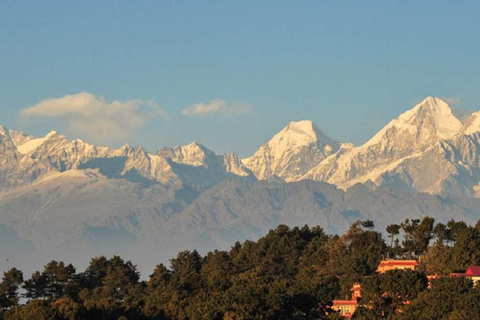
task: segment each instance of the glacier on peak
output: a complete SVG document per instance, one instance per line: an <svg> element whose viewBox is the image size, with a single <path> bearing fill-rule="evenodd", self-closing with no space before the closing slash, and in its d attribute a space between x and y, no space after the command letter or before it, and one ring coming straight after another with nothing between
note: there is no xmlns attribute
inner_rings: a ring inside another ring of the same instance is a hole
<svg viewBox="0 0 480 320"><path fill-rule="evenodd" d="M172 148L162 148L155 154L169 160L170 163L176 168L180 175L182 175L181 171L191 171L190 167L196 168L199 170L203 170L205 175L208 171L212 175L217 176L216 180L231 175L242 177L248 177L253 176L252 172L244 165L235 153L224 154L222 155L217 154L211 149L194 141L189 144L181 146L176 146Z"/></svg>
<svg viewBox="0 0 480 320"><path fill-rule="evenodd" d="M469 135L480 131L480 111L478 111L473 113L467 118L465 122L462 130L464 134Z"/></svg>
<svg viewBox="0 0 480 320"><path fill-rule="evenodd" d="M45 137L46 139L47 137L47 139L52 137L58 134L58 132L54 130L50 131Z"/></svg>
<svg viewBox="0 0 480 320"><path fill-rule="evenodd" d="M325 144L332 145L338 144L338 142L330 138L318 129L314 123L310 120L303 120L299 121L293 121L289 122L285 128L274 136L268 143L270 147L278 146L282 147L289 146L302 146L307 145L313 142L320 142Z"/></svg>
<svg viewBox="0 0 480 320"><path fill-rule="evenodd" d="M448 193L459 194L472 192L471 188L462 184L472 178L465 178L464 182L455 177L459 175L477 175L473 169L479 165L467 159L475 159L469 154L477 150L474 140L478 140L480 135L472 136L470 140L460 143L464 133L477 132L480 126L475 114L471 116L469 125L464 126L460 120L454 116L448 103L438 98L428 97L411 109L403 113L397 118L391 121L363 145L346 151L340 151L324 160L300 179L311 179L331 183L345 190L358 183L365 183L370 180L378 186L387 184L392 185L396 184L422 192L433 194ZM468 174L464 164L458 162L457 156L468 162Z"/></svg>
<svg viewBox="0 0 480 320"><path fill-rule="evenodd" d="M156 153L169 159L174 162L192 166L203 166L207 167L217 160L214 151L194 141L186 145L180 146L176 146L172 148L163 148Z"/></svg>
<svg viewBox="0 0 480 320"><path fill-rule="evenodd" d="M45 137L41 138L35 138L28 140L25 142L19 145L17 145L17 149L20 153L25 155L26 154L32 153L34 151L42 145L48 140L58 135L58 131L50 131Z"/></svg>
<svg viewBox="0 0 480 320"><path fill-rule="evenodd" d="M404 135L408 135L408 139L411 143L418 144L433 143L439 140L452 138L462 130L463 125L461 121L454 116L448 103L439 98L435 98L429 96L415 106L411 109L403 113L397 118L390 122L369 140L363 146L369 146L380 143L384 140L389 140L396 136Z"/></svg>
<svg viewBox="0 0 480 320"><path fill-rule="evenodd" d="M286 181L292 181L303 175L314 166L331 154L335 152L340 148L340 144L323 133L309 120L304 120L300 121L292 121L282 130L271 138L266 144L262 146L250 157L242 160L246 167L253 171L256 177L261 180L273 178L279 178Z"/></svg>

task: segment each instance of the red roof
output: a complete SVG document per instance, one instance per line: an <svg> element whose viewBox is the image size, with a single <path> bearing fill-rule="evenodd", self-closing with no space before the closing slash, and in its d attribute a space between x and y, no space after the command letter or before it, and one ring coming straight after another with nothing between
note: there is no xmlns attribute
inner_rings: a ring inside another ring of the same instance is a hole
<svg viewBox="0 0 480 320"><path fill-rule="evenodd" d="M452 277L460 277L465 276L465 273L450 273L449 276Z"/></svg>
<svg viewBox="0 0 480 320"><path fill-rule="evenodd" d="M338 305L336 306L341 305L356 305L359 303L355 300L333 300L333 306Z"/></svg>
<svg viewBox="0 0 480 320"><path fill-rule="evenodd" d="M480 266L472 266L468 267L465 273L465 276L480 276Z"/></svg>
<svg viewBox="0 0 480 320"><path fill-rule="evenodd" d="M416 265L414 266L418 265L418 262L416 260L385 260L381 261L380 265Z"/></svg>

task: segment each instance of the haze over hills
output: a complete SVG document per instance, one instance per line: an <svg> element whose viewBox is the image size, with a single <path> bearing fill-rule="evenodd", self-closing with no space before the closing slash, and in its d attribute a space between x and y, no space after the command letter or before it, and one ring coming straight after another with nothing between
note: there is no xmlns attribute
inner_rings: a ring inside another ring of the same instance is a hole
<svg viewBox="0 0 480 320"><path fill-rule="evenodd" d="M448 104L441 99L429 97L388 124L361 147L338 142L322 133L310 120L291 122L249 158L241 159L235 154L218 155L214 151L194 142L188 145L162 149L153 154L141 147L124 146L118 149L92 145L80 140L70 140L54 131L41 138L0 127L0 229L2 237L0 256L7 257L17 266L30 270L37 269L49 259L67 260L79 266L86 265L91 256L101 254L119 254L140 263L140 271L150 272L155 264L163 262L185 248L205 250L229 248L236 241L255 238L281 223L292 225L320 225L330 232L343 232L356 219L371 219L381 228L390 223L399 222L408 217L431 215L441 222L453 218L473 223L479 219L480 189L480 115L474 112L464 123L454 116ZM5 269L9 266L2 262L0 268Z"/></svg>

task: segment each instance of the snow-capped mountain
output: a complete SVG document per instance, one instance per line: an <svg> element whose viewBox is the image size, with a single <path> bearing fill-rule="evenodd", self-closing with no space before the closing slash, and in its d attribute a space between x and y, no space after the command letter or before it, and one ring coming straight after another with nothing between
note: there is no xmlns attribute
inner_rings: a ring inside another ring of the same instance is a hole
<svg viewBox="0 0 480 320"><path fill-rule="evenodd" d="M241 161L254 172L255 176L260 180L264 180L274 178L279 178L287 182L297 180L329 155L336 152L340 146L338 142L328 137L322 132L310 120L302 120L304 121L291 122L281 131L274 136L268 143L260 147L254 155Z"/></svg>
<svg viewBox="0 0 480 320"><path fill-rule="evenodd" d="M236 175L245 177L251 175L251 172L242 164L237 155L233 153L221 155L217 155L214 151L202 145L195 142L189 144L184 146L177 146L173 148L164 148L158 151L157 154L171 160L173 162L194 167L201 167L213 170L223 171L226 173L231 173Z"/></svg>
<svg viewBox="0 0 480 320"><path fill-rule="evenodd" d="M177 146L173 148L163 148L157 152L157 156L166 159L179 179L185 184L190 185L207 186L211 186L230 177L253 178L253 174L240 161L236 154L216 155L214 151L196 142L183 146Z"/></svg>
<svg viewBox="0 0 480 320"><path fill-rule="evenodd" d="M0 131L2 153L0 155L2 166L1 186L5 189L30 184L48 175L61 173L71 170L93 170L110 179L124 179L145 185L159 184L179 188L185 185L209 187L231 177L291 182L306 179L331 183L345 190L359 182L377 186L386 185L435 194L452 194L466 196L479 196L480 182L477 171L479 167L476 159L480 127L480 111L474 113L463 123L455 117L447 103L439 98L428 97L389 123L363 145L356 147L348 143L340 143L323 134L311 121L305 120L290 123L255 152L251 157L241 160L234 154L217 155L214 151L194 142L187 145L161 149L153 155L141 147L124 146L118 149L92 145L77 139L71 141L54 130L41 139L2 127Z"/></svg>
<svg viewBox="0 0 480 320"><path fill-rule="evenodd" d="M476 112L472 113L466 120L462 130L463 133L468 135L469 134L475 133L480 131L480 110Z"/></svg>
<svg viewBox="0 0 480 320"><path fill-rule="evenodd" d="M439 98L428 97L389 123L363 145L355 147L351 144L344 143L340 144L326 137L309 121L293 122L275 136L251 157L243 160L246 166L262 181L278 177L287 182L307 179L331 183L346 190L355 184L360 183L378 187L384 185L401 189L409 189L427 193L460 196L480 196L480 175L478 171L480 167L477 160L480 125L480 112L475 112L463 123L454 115L449 105Z"/></svg>
<svg viewBox="0 0 480 320"><path fill-rule="evenodd" d="M477 132L479 128L474 114L469 122L465 125L453 115L452 111L446 102L438 98L428 97L413 108L394 119L363 145L331 156L320 163L301 178L328 182L343 188L348 188L354 184L372 182L377 186L384 185L394 186L398 188L412 188L418 191L437 194L474 195L476 192L471 181L476 174L473 169L479 165L465 159L464 154L476 153L476 143L478 136L470 136L465 143L465 133Z"/></svg>
<svg viewBox="0 0 480 320"><path fill-rule="evenodd" d="M0 131L0 146L2 150L0 157L3 171L1 185L6 188L31 184L49 176L75 170L96 170L100 174L110 179L124 179L145 185L158 184L179 188L184 184L208 187L231 176L251 178L252 174L241 162L235 154L217 155L211 150L196 143L192 143L186 146L162 149L156 154L150 154L145 148L126 145L118 149L89 144L79 139L70 140L55 131L50 132L44 137L39 138L24 134L18 131L12 131L2 127Z"/></svg>

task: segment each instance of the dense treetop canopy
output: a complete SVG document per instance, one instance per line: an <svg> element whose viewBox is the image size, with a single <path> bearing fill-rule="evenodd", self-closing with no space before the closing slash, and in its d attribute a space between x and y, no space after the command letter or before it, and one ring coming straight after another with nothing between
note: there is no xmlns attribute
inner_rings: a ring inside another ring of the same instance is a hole
<svg viewBox="0 0 480 320"><path fill-rule="evenodd" d="M102 256L92 258L85 271L79 273L73 265L58 261L49 261L42 271L36 271L27 280L21 271L15 268L5 272L0 285L0 319L246 319L337 319L341 317L331 309L333 299L350 299L352 284L358 282L363 286L359 307L354 315L356 319L464 319L480 314L480 291L466 278L441 277L453 272L465 270L467 266L480 264L480 223L473 227L457 221L436 224L431 217L420 220L406 220L400 224L389 225L386 229L388 240L384 240L371 221L356 221L344 235L327 235L321 227L291 227L280 225L255 242L235 243L229 251L212 251L203 256L196 251L183 251L170 261L170 266L158 265L146 281L142 281L135 265L117 256L109 258ZM416 258L420 261L419 271L392 270L379 275L375 272L380 260L387 258ZM440 276L428 286L426 275Z"/></svg>

